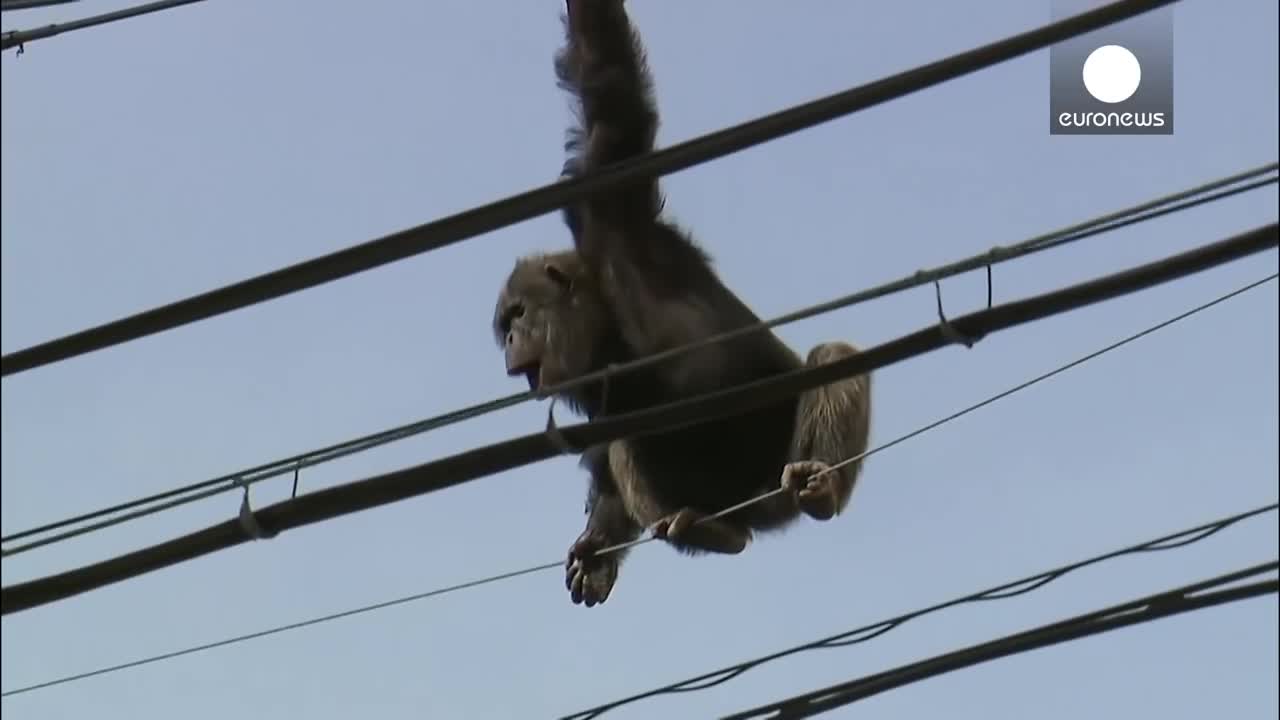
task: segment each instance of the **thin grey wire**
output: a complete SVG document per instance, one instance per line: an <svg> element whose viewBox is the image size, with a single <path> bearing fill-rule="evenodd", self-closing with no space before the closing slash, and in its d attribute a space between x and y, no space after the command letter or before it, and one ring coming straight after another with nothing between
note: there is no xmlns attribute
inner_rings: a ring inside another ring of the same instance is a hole
<svg viewBox="0 0 1280 720"><path fill-rule="evenodd" d="M350 616L387 608L393 606L533 573L563 565L562 561L534 566L382 602L272 628L121 664L16 689L0 693L0 697L5 697L148 664L275 634L331 621Z"/></svg>
<svg viewBox="0 0 1280 720"><path fill-rule="evenodd" d="M1258 575L1274 573L1280 568L1279 558L1190 584L1169 589L1058 621L869 675L858 677L733 714L722 716L720 720L746 720L750 719L793 720L815 716L885 691L981 663L1156 620L1247 599L1280 594L1280 580L1272 579L1243 584L1239 582Z"/></svg>
<svg viewBox="0 0 1280 720"><path fill-rule="evenodd" d="M599 717L610 710L645 699L662 695L701 691L724 684L755 668L779 659L811 650L845 647L869 641L912 620L960 605L1006 599L1030 593L1077 570L1124 556L1177 549L1199 542L1240 522L1280 508L1280 502L1271 504L1147 542L1080 561L968 595L786 649L589 709L564 716L559 720L589 720Z"/></svg>
<svg viewBox="0 0 1280 720"><path fill-rule="evenodd" d="M1008 389L972 405L850 458L846 458L811 477L830 472L899 444L1064 372L1219 304L1280 277L1280 273L1274 273L1136 333ZM782 487L726 508L701 519L698 523L722 517L785 492ZM613 552L657 540L651 536L604 548L601 552Z"/></svg>
<svg viewBox="0 0 1280 720"><path fill-rule="evenodd" d="M954 606L971 602L1005 599L1033 591L1076 570L1126 555L1177 549L1203 540L1241 521L1276 509L1280 504L1272 504L1137 545L1050 570L978 593L910 613L892 621L886 621L784 651L747 663L727 676L705 685L663 689L588 711L592 715L575 715L570 717L595 717L607 710L642 698L667 692L688 692L721 684L764 662L808 649L837 647L867 641L909 620ZM563 567L561 560L344 611L136 660L1 692L0 697L7 697L141 666L360 614L545 570ZM883 626L874 633L850 641L842 639ZM1021 585L1028 586L1015 592L1004 591ZM680 684L684 685L710 676L703 676ZM726 671L718 671L710 675L721 675Z"/></svg>
<svg viewBox="0 0 1280 720"><path fill-rule="evenodd" d="M557 560L479 579L360 607L238 636L18 688L0 693L1 698L114 672L327 622L537 572L563 567L563 560ZM1059 368L1017 385L990 398L868 451L863 457L900 443L968 413L1118 348L1277 278L1277 273L1226 294L1073 361ZM1271 506L1145 543L1137 549L1120 551L1105 558L1133 552L1167 550L1196 542L1237 521L1276 507ZM597 554L606 554L654 540L650 537L600 550ZM1171 540L1216 526L1222 526L1187 541L1161 545ZM1095 561L1086 561L1060 570L1034 576L1032 580L1051 573L1058 573L1054 578ZM1017 593L1028 592L1048 582L1047 580ZM996 589L1001 590L1028 582L1019 581ZM757 502L773 495L768 493L750 502ZM741 506L736 506L716 515L721 515Z"/></svg>
<svg viewBox="0 0 1280 720"><path fill-rule="evenodd" d="M500 410L536 398L556 394L602 379L660 362L676 355L753 332L773 328L978 269L1075 242L1099 234L1276 183L1280 178L1271 177L1232 187L1228 187L1278 170L1280 163L1274 162L1098 217L1009 246L998 246L992 250L836 299L808 307L749 326L580 377L538 392L518 393L233 474L227 475L108 508L11 534L1 541L8 542L144 505L148 507L0 551L0 556L8 557L178 507L308 467L317 465ZM156 505L150 503L169 498L176 498Z"/></svg>

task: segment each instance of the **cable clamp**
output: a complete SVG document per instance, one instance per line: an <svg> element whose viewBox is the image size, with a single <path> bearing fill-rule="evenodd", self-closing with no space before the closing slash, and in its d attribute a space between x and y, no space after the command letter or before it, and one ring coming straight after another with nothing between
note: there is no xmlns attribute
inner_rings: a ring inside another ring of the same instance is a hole
<svg viewBox="0 0 1280 720"><path fill-rule="evenodd" d="M268 532L259 524L250 503L249 492L250 485L244 477L236 479L234 484L243 488L243 494L238 516L239 522L247 537L253 540L263 540L275 537L278 533L274 531Z"/></svg>

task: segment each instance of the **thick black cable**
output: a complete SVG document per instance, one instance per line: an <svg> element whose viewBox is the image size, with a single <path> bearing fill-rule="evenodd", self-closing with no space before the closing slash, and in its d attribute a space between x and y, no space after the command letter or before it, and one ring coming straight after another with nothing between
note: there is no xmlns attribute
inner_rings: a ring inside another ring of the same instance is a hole
<svg viewBox="0 0 1280 720"><path fill-rule="evenodd" d="M767 656L580 713L573 718L593 718L607 710L650 696L703 689L726 682L760 664L808 649L839 647L861 643L879 636L911 619L961 603L1005 599L1031 592L1077 569L1125 554L1171 550L1200 542L1242 520L1277 509L1278 504L1269 505L1119 551L1049 571L964 598ZM519 569L283 625L38 683L4 692L0 696L22 693L188 655L442 595L545 570L563 568L561 559ZM877 447L872 452L881 451L967 414L1151 334L1276 279L1280 273L1274 273L1266 278L1238 288L1057 367Z"/></svg>
<svg viewBox="0 0 1280 720"><path fill-rule="evenodd" d="M755 325L720 334L693 343L571 380L543 391L552 395L602 379L606 374L615 377L690 350L763 329L773 328L931 283L973 270L992 266L1128 226L1277 183L1274 173L1280 165L1275 162L1174 193L1008 246L1002 246L934 269L918 271L904 278L785 314ZM490 413L538 397L534 392L522 392L243 470L194 483L7 535L0 539L3 544L73 525L82 526L0 551L6 557L70 539L201 500L287 474ZM1253 179L1245 185L1234 184Z"/></svg>
<svg viewBox="0 0 1280 720"><path fill-rule="evenodd" d="M29 30L13 31L6 31L0 34L0 51L22 46L29 42L87 28L106 24L199 2L204 0L158 0L149 3L62 23L56 23Z"/></svg>
<svg viewBox="0 0 1280 720"><path fill-rule="evenodd" d="M875 674L848 681L741 712L723 716L722 720L796 720L813 716L898 687L992 660L1171 616L1264 595L1280 593L1280 580L1268 580L1212 591L1254 576L1276 571L1280 566L1280 561L1271 561L1217 577L1035 628Z"/></svg>
<svg viewBox="0 0 1280 720"><path fill-rule="evenodd" d="M57 5L67 4L80 1L78 0L0 0L0 11L15 11L49 7Z"/></svg>
<svg viewBox="0 0 1280 720"><path fill-rule="evenodd" d="M465 240L557 209L592 194L641 177L664 175L758 145L941 83L1175 2L1171 0L1118 0L1108 5L972 50L716 132L580 177L567 179L403 231L14 352L0 357L0 376L6 376L134 340L319 285Z"/></svg>
<svg viewBox="0 0 1280 720"><path fill-rule="evenodd" d="M798 370L662 406L560 428L560 436L574 447L584 448L606 441L685 427L760 407L846 377L862 374L947 346L950 335L937 324L829 364ZM544 432L518 437L420 465L321 490L262 508L251 515L268 536L287 530L441 490L488 475L560 455L563 449ZM1280 242L1277 223L1271 224L1155 262L1058 290L976 312L950 321L952 331L974 339L1002 330L1138 291L1276 247ZM251 538L237 518L143 549L44 578L18 583L0 589L0 615L42 605L237 545Z"/></svg>
<svg viewBox="0 0 1280 720"><path fill-rule="evenodd" d="M1273 503L1124 548L1062 566L957 598L745 661L565 716L559 720L592 720L611 710L646 699L663 695L701 691L722 685L762 665L803 652L855 645L874 639L911 621L961 605L1012 598L1032 592L1076 571L1125 556L1178 549L1204 540L1242 521L1276 511L1280 503Z"/></svg>

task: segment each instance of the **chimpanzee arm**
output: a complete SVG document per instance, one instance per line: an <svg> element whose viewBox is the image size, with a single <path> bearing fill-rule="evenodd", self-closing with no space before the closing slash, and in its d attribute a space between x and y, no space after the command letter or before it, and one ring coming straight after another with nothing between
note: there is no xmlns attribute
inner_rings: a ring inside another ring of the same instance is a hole
<svg viewBox="0 0 1280 720"><path fill-rule="evenodd" d="M570 130L566 148L570 155L563 174L578 175L649 152L653 148L658 118L643 50L620 0L567 0L566 45L557 53L555 66L559 86L573 94L580 125ZM566 220L573 230L578 251L588 262L599 261L618 232L631 232L642 237L661 211L661 199L655 177L631 182L596 195L580 205L566 209ZM623 244L634 247L639 237L623 239Z"/></svg>

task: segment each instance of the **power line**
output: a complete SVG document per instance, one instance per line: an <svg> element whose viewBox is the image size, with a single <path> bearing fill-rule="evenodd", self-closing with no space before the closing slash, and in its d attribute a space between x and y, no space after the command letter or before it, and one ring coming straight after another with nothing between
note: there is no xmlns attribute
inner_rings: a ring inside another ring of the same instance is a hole
<svg viewBox="0 0 1280 720"><path fill-rule="evenodd" d="M829 467L826 472L862 460L927 432L1069 370L1219 304L1276 279L1280 274L1273 274L1253 282L1120 340L1005 390L976 403L868 450L858 455L842 459ZM783 493L782 487L721 510L705 519L719 518ZM651 542L656 538L649 537L623 543L605 548L611 552Z"/></svg>
<svg viewBox="0 0 1280 720"><path fill-rule="evenodd" d="M0 588L0 615L42 605L262 537L447 488L494 473L552 457L563 452L561 440L579 448L636 435L678 428L744 412L843 378L869 372L947 346L956 335L975 338L1147 288L1276 247L1280 242L1276 222L1239 235L1129 270L966 315L943 325L934 325L826 365L802 369L668 404L561 428L556 441L545 432L522 436L412 467L309 493L253 512L247 507L248 489L239 520L230 520L165 542L62 573Z"/></svg>
<svg viewBox="0 0 1280 720"><path fill-rule="evenodd" d="M388 608L394 606L458 591L549 569L563 567L563 560L557 561L420 593L276 627L124 663L15 689L0 693L0 697L6 697L154 663L297 629L325 623L351 616Z"/></svg>
<svg viewBox="0 0 1280 720"><path fill-rule="evenodd" d="M1028 593L1077 570L1127 555L1178 549L1201 541L1242 521L1278 509L1279 503L1268 505L1108 553L1049 570L981 592L785 651L607 705L568 718L595 717L607 710L654 695L700 689L724 682L760 664L811 648L840 646L868 640L910 620L954 606L973 602L1004 599ZM0 693L0 697L7 697L91 678L312 626L541 571L563 567L563 560L551 562L459 584L380 602L181 649L20 687ZM697 687L680 687L725 674L725 678ZM848 637L865 634L851 642Z"/></svg>
<svg viewBox="0 0 1280 720"><path fill-rule="evenodd" d="M679 402L564 428L560 435L578 448L662 428L671 429L742 412L848 376L856 375L942 347L953 337L938 326L932 326L834 363L792 372ZM250 516L270 534L431 492L497 472L555 456L562 448L544 432L516 438L435 461L340 486L331 487L267 507ZM1277 244L1275 223L1235 237L1124 272L1047 294L974 313L954 321L951 325L965 336L974 337L1131 292L1271 248ZM0 603L4 614L52 601L233 546L253 537L240 521L231 520L176 539L53 576L0 589Z"/></svg>
<svg viewBox="0 0 1280 720"><path fill-rule="evenodd" d="M1275 593L1277 589L1277 583L1273 581L1269 582L1259 583L1242 588L1239 588L1233 591L1226 591L1215 594L1211 597L1208 596L1197 599L1188 598L1184 595L1197 587L1190 586L1179 591L1172 591L1156 596L1152 596L1145 601L1145 607L1140 614L1144 617L1136 620L1132 619L1135 615L1130 615L1124 618L1107 618L1108 623L1106 627L1098 627L1103 623L1095 623L1093 628L1087 629L1081 629L1065 628L1063 632L1056 633L1052 639L1039 638L1035 639L1036 644L1030 645L1023 644L1018 646L1022 649L1016 649L1003 651L998 655L993 655L990 657L996 657L1009 654L1013 652L1021 652L1034 647L1038 647L1059 642L1076 637L1081 637L1127 625L1137 622L1143 622L1195 609L1205 607L1248 597L1254 597L1260 594L1267 593ZM199 0L187 0L173 1L171 0L167 2L160 2L150 3L149 5L100 16L62 25L52 25L47 28L26 33L28 37L14 40L16 37L25 33L6 33L4 36L4 44L2 49L6 49L15 45L20 45L23 40L27 40L38 39L42 37L49 37L66 31L75 30L94 25L101 24L126 17L144 14L169 7L174 7L187 4L191 4L195 2L199 2ZM472 583L469 583L431 592L394 601L390 603L384 603L377 606L371 606L365 609L375 609L381 607L385 607L389 605L438 594L443 592L452 591L479 584L507 578L552 567L557 567L561 564L557 562L546 565L530 568L513 573L509 573L501 576L497 576ZM29 6L37 6L43 4L53 4L56 2L68 2L72 0L46 0L42 3L37 0L29 0ZM311 624L316 621L308 621L304 623L300 623L270 631L263 634L269 634L272 632L278 632L285 629L291 629ZM6 368L3 374L7 375L13 372L18 372L48 363L39 362L29 367L16 368L12 370ZM23 5L23 0L13 0L10 2L6 2L4 10L15 9L22 9L10 6L19 6ZM1250 189L1268 184L1275 183L1274 179L1255 183L1243 189L1245 190ZM1129 604L1118 608L1113 608L1111 614L1117 614L1123 611L1128 612L1132 609L1128 607L1134 603ZM962 666L976 663L991 658L987 657L980 659L974 659L970 661L965 661ZM3 693L5 696L22 692L31 689L36 689L34 687ZM821 691L813 695L822 695L829 702L830 691ZM880 682L877 689L872 692L879 692L890 688L884 686L885 682ZM1268 570L1273 570L1277 567L1277 563L1273 562L1264 566L1257 567L1264 567ZM326 617L328 619L335 619L345 616L351 612ZM6 360L27 351L20 351L4 357ZM1234 194L1244 190L1238 189L1221 194L1224 196L1228 194ZM996 642L1004 642L1021 636L1011 636ZM1064 625L1068 623L1075 623L1077 619L1073 619L1057 624ZM206 649L226 643L220 643L218 644L204 646L200 649ZM82 352L78 352L66 357L68 357L93 351L91 350L86 350ZM1274 234L1274 225L1264 230ZM1217 528L1211 532L1196 539L1198 540L1222 528ZM624 177L620 170L617 181L621 181ZM247 639L251 637L256 637L262 634L251 636L243 636L239 639ZM949 670L940 670L936 672L930 672L928 676ZM838 703L839 706L852 701L847 699L843 702ZM1154 3L1152 7L1162 5L1168 3ZM865 692L857 697L863 697L871 693ZM1028 631L1028 634L1038 632L1042 629L1038 629L1034 631ZM117 670L129 666L117 666ZM903 682L899 682L895 681L897 685L906 684ZM813 713L825 711L828 707L823 710L818 710ZM231 311L229 310L222 310L218 313ZM865 683L866 678L858 683ZM117 341L109 344L115 344L122 341ZM1019 321L1011 324L1021 324ZM1166 548L1151 548L1157 550ZM385 264L380 261L377 265ZM185 653L176 653L170 655L183 654ZM653 165L660 165L656 161ZM970 320L970 316L963 319ZM800 717L803 715L796 715L793 717ZM371 264L370 268L377 266ZM281 296L288 293L280 293ZM6 609L6 615L10 610ZM834 707L838 705L830 705L830 707ZM1130 224L1127 221L1123 224ZM915 680L908 680L909 683ZM109 17L114 15L119 17ZM349 275L355 273L345 273ZM92 349L102 349L100 347ZM792 717L792 715L787 715L787 717ZM1051 627L1055 626L1046 626L1046 628ZM507 225L512 223L503 223ZM263 278L268 276L259 276ZM362 612L363 610L353 612ZM691 165L696 163L688 163ZM158 330L152 332L160 332ZM1273 274L1272 278L1276 277ZM1272 508L1276 507L1273 504ZM465 238L458 238L460 240ZM150 332L146 334L153 334ZM1207 585L1203 583L1200 585ZM39 687L48 685L46 684ZM949 669L955 669L954 667ZM260 300L254 302L262 301Z"/></svg>
<svg viewBox="0 0 1280 720"><path fill-rule="evenodd" d="M1280 504L1272 503L1254 509L1070 564L1065 565L944 602L852 629L756 658L562 717L561 720L592 720L611 710L646 699L663 695L701 691L722 685L757 667L793 655L815 650L846 647L870 641L911 621L958 606L982 602L1003 600L1027 594L1076 571L1126 556L1177 549L1199 542L1242 521L1275 511Z"/></svg>
<svg viewBox="0 0 1280 720"><path fill-rule="evenodd" d="M554 394L653 364L688 351L745 334L779 326L931 283L965 272L1002 263L1127 226L1276 183L1274 174L1280 163L1272 163L1209 182L1008 246L999 247L931 270L923 270L882 285L795 311L775 318L574 379L542 391L547 394ZM305 468L328 462L499 410L538 397L536 392L522 392L290 457L14 533L0 539L6 543L73 525L82 526L0 551L6 557L70 539L218 495ZM110 515L115 517L90 523Z"/></svg>
<svg viewBox="0 0 1280 720"><path fill-rule="evenodd" d="M6 31L0 35L0 52L17 46L20 52L25 43L87 28L111 23L202 1L203 0L155 0L157 1L63 23L56 23L26 31ZM20 9L7 7L18 3L6 3L5 9Z"/></svg>
<svg viewBox="0 0 1280 720"><path fill-rule="evenodd" d="M0 357L0 375L6 376L134 340L342 278L465 240L557 209L592 194L639 178L660 176L728 155L956 78L1169 4L1176 0L1118 0L1111 4L966 52L725 129L576 178L570 178L412 228L14 352Z"/></svg>
<svg viewBox="0 0 1280 720"><path fill-rule="evenodd" d="M1228 603L1280 592L1280 581L1270 580L1208 592L1213 589L1280 569L1280 562L1271 561L1213 578L993 640L879 673L859 678L742 712L724 716L721 720L749 720L766 717L772 720L796 720L817 715L892 689L984 662L1171 616Z"/></svg>

